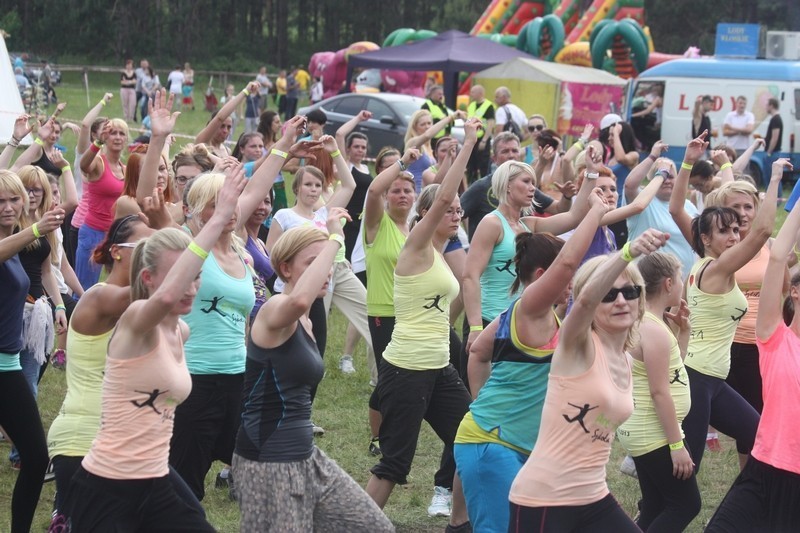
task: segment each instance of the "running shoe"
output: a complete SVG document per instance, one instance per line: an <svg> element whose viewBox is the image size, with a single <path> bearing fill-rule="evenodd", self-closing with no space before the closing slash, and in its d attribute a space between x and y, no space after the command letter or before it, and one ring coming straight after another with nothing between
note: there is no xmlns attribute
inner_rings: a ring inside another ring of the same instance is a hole
<svg viewBox="0 0 800 533"><path fill-rule="evenodd" d="M342 373L347 374L352 374L356 372L353 362L352 355L343 355L339 362L339 368Z"/></svg>
<svg viewBox="0 0 800 533"><path fill-rule="evenodd" d="M451 512L452 498L452 492L448 489L443 487L435 486L434 489L434 493L430 504L427 510L429 516L435 517L436 516L444 516L449 517Z"/></svg>
<svg viewBox="0 0 800 533"><path fill-rule="evenodd" d="M61 349L56 349L52 355L50 361L53 368L60 369L64 369L66 365L66 354L65 350Z"/></svg>
<svg viewBox="0 0 800 533"><path fill-rule="evenodd" d="M620 465L619 470L624 474L634 478L638 478L635 464L631 456L627 455L623 460Z"/></svg>
<svg viewBox="0 0 800 533"><path fill-rule="evenodd" d="M379 456L383 454L379 446L379 437L374 437L370 440L369 449L369 453L374 456Z"/></svg>

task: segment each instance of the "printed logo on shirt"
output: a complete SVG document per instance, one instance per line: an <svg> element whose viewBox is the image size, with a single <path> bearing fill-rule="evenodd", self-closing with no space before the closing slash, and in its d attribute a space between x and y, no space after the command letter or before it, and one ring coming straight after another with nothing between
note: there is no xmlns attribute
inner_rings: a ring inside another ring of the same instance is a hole
<svg viewBox="0 0 800 533"><path fill-rule="evenodd" d="M589 435L590 441L593 443L599 441L606 443L611 443L611 433L616 429L616 425L601 413L597 417L594 422L596 426L592 432L587 427L584 420L589 412L599 407L599 405L593 406L587 403L582 406L567 402L568 405L579 410L572 417L562 413L562 417L570 424L577 422L585 434Z"/></svg>
<svg viewBox="0 0 800 533"><path fill-rule="evenodd" d="M425 301L431 301L431 303L427 305L423 305L423 309L430 310L434 308L443 313L446 312L439 305L440 302L444 295L435 295L434 297L424 298Z"/></svg>
<svg viewBox="0 0 800 533"><path fill-rule="evenodd" d="M685 386L688 386L688 384L681 380L681 369L679 368L674 370L674 375L672 378L669 383L671 384L678 383Z"/></svg>
<svg viewBox="0 0 800 533"><path fill-rule="evenodd" d="M495 269L499 272L506 272L511 275L515 277L517 276L516 268L512 269L513 262L513 258L507 260L502 268L496 266Z"/></svg>
<svg viewBox="0 0 800 533"><path fill-rule="evenodd" d="M160 415L162 412L158 410L154 404L155 400L160 396L167 393L169 390L161 391L159 389L155 389L151 392L135 390L135 392L147 395L147 399L142 401L132 400L129 401L139 409L146 407L152 408L155 413Z"/></svg>
<svg viewBox="0 0 800 533"><path fill-rule="evenodd" d="M201 311L207 314L211 313L213 311L217 313L223 317L228 317L227 313L220 310L217 307L219 303L225 297L223 296L216 297L216 296L211 299L205 299L200 301L205 302L211 303L207 308L201 308Z"/></svg>
<svg viewBox="0 0 800 533"><path fill-rule="evenodd" d="M737 308L739 307L734 307L734 309L740 313L738 316L734 315L729 315L731 316L731 320L735 322L740 322L741 320L745 315L747 311L747 306L743 309Z"/></svg>

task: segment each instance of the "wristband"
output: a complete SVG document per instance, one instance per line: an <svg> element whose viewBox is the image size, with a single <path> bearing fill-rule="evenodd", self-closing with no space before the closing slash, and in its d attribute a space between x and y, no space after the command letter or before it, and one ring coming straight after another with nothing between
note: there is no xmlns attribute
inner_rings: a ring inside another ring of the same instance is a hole
<svg viewBox="0 0 800 533"><path fill-rule="evenodd" d="M407 167L405 163L401 160L403 159L399 159L397 162L398 165L401 171L406 171Z"/></svg>
<svg viewBox="0 0 800 533"><path fill-rule="evenodd" d="M286 152L273 148L270 150L270 154L278 156L284 159L287 159L289 154Z"/></svg>
<svg viewBox="0 0 800 533"><path fill-rule="evenodd" d="M684 448L684 442L682 441L677 441L679 442L669 444L670 451L676 451Z"/></svg>
<svg viewBox="0 0 800 533"><path fill-rule="evenodd" d="M331 233L329 236L328 240L337 242L340 246L344 248L345 244L343 236L336 233Z"/></svg>
<svg viewBox="0 0 800 533"><path fill-rule="evenodd" d="M38 137L34 139L34 143L41 146L44 146L44 143L42 139Z"/></svg>
<svg viewBox="0 0 800 533"><path fill-rule="evenodd" d="M18 141L8 140L10 141L6 144L9 146L13 148L17 148L19 145L19 141Z"/></svg>
<svg viewBox="0 0 800 533"><path fill-rule="evenodd" d="M55 308L56 311L63 310L61 311L66 311L66 306L62 304L58 304L60 305L56 305Z"/></svg>
<svg viewBox="0 0 800 533"><path fill-rule="evenodd" d="M626 262L630 262L634 260L634 257L631 255L630 250L630 242L626 242L623 246L621 250L621 258Z"/></svg>
<svg viewBox="0 0 800 533"><path fill-rule="evenodd" d="M654 155L652 153L648 155L647 158L654 162L658 159L658 157Z"/></svg>
<svg viewBox="0 0 800 533"><path fill-rule="evenodd" d="M96 154L101 150L101 146L103 145L98 145L96 141L90 145L89 150L95 154Z"/></svg>
<svg viewBox="0 0 800 533"><path fill-rule="evenodd" d="M585 174L585 178L590 180L594 180L599 178L599 173L597 172L590 172L586 171Z"/></svg>
<svg viewBox="0 0 800 533"><path fill-rule="evenodd" d="M331 158L334 159L339 156L341 156L341 151L337 148L336 150L330 153Z"/></svg>
<svg viewBox="0 0 800 533"><path fill-rule="evenodd" d="M472 332L478 332L483 331L484 327L481 325L474 325L469 327L469 331Z"/></svg>
<svg viewBox="0 0 800 533"><path fill-rule="evenodd" d="M207 259L209 252L206 251L193 241L192 240L188 246L188 250L196 255L203 260Z"/></svg>
<svg viewBox="0 0 800 533"><path fill-rule="evenodd" d="M693 164L687 163L685 160L681 165L681 169L687 170L691 171L693 167Z"/></svg>
<svg viewBox="0 0 800 533"><path fill-rule="evenodd" d="M71 166L68 164L60 168L62 173L65 173L71 171Z"/></svg>
<svg viewBox="0 0 800 533"><path fill-rule="evenodd" d="M98 104L104 107L108 104L107 103L106 100L103 98Z"/></svg>
<svg viewBox="0 0 800 533"><path fill-rule="evenodd" d="M42 235L39 230L38 225L39 224L35 223L31 225L31 228L34 235L37 239L42 237Z"/></svg>
<svg viewBox="0 0 800 533"><path fill-rule="evenodd" d="M732 168L732 163L728 162L726 162L720 166L720 171L722 171L728 168Z"/></svg>
<svg viewBox="0 0 800 533"><path fill-rule="evenodd" d="M576 146L580 149L578 150L583 150L585 146L585 145L581 139L577 139L573 145L574 146Z"/></svg>
<svg viewBox="0 0 800 533"><path fill-rule="evenodd" d="M250 94L247 88L246 88L242 90L241 93L242 94L246 97L250 95Z"/></svg>

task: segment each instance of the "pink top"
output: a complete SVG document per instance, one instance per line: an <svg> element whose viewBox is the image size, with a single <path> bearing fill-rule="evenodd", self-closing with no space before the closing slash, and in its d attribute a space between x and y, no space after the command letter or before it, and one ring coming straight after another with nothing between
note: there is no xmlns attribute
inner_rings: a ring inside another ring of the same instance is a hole
<svg viewBox="0 0 800 533"><path fill-rule="evenodd" d="M755 257L735 273L735 281L747 299L747 312L740 320L737 326L733 342L745 344L756 344L755 325L758 312L759 300L762 282L769 262L770 254L769 246L764 245Z"/></svg>
<svg viewBox="0 0 800 533"><path fill-rule="evenodd" d="M561 377L550 373L538 437L533 451L513 482L509 498L511 502L528 507L586 505L603 499L609 492L606 480L606 468L616 430L633 412L632 382L628 361L628 385L623 389L618 388L613 381L602 346L594 331L592 336L595 352L595 358L591 368L579 376Z"/></svg>
<svg viewBox="0 0 800 533"><path fill-rule="evenodd" d="M174 356L159 332L159 343L150 353L131 359L119 359L107 356L103 382L102 397L101 426L89 452L83 460L82 465L88 472L108 479L143 479L163 477L168 474L169 445L172 435L175 409L189 395L192 385L181 345L181 354Z"/></svg>
<svg viewBox="0 0 800 533"><path fill-rule="evenodd" d="M105 155L101 154L104 170L99 180L87 183L84 196L87 200L88 211L85 218L84 223L91 228L100 231L107 231L113 222L114 214L113 206L124 190L124 181L116 178Z"/></svg>
<svg viewBox="0 0 800 533"><path fill-rule="evenodd" d="M763 384L763 396L764 404L754 446L751 453L758 460L780 469L800 474L800 428L797 423L800 417L800 339L782 320L774 333L764 342L757 338L760 357L760 367Z"/></svg>

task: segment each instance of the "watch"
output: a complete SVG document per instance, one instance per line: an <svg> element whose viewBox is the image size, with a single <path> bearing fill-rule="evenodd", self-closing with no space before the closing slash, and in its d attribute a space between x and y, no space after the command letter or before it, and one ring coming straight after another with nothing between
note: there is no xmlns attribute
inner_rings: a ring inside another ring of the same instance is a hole
<svg viewBox="0 0 800 533"><path fill-rule="evenodd" d="M407 166L405 164L402 160L403 159L398 159L398 161L397 162L401 171L405 171L407 170Z"/></svg>

